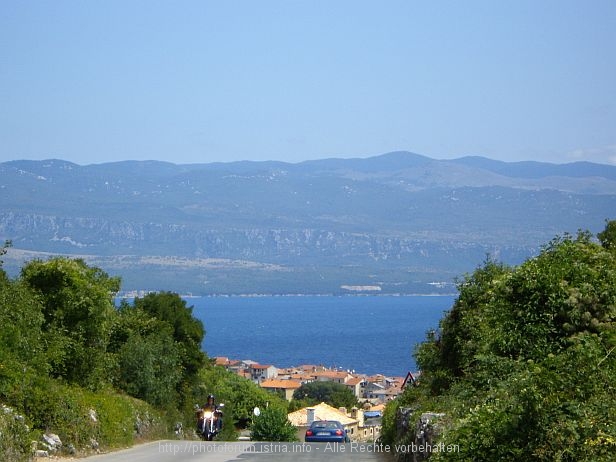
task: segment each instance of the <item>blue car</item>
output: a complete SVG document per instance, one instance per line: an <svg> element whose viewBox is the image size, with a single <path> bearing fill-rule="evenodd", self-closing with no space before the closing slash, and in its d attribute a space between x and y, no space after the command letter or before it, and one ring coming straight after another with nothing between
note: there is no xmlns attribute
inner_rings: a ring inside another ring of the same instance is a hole
<svg viewBox="0 0 616 462"><path fill-rule="evenodd" d="M329 420L331 421L314 421L306 431L305 436L305 442L336 442L343 443L349 441L346 431L341 423L338 421Z"/></svg>

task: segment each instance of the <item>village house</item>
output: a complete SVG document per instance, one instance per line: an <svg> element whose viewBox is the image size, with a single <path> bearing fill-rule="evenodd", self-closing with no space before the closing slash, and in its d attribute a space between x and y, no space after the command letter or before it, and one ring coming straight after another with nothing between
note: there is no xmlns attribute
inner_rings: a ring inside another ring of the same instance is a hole
<svg viewBox="0 0 616 462"><path fill-rule="evenodd" d="M346 384L347 381L353 378L351 374L345 371L324 370L326 371L318 371L313 374L317 381L329 381L342 384Z"/></svg>
<svg viewBox="0 0 616 462"><path fill-rule="evenodd" d="M323 402L317 405L300 409L288 414L288 419L297 429L297 436L300 441L304 440L305 433L308 427L315 421L332 420L339 421L344 427L350 439L354 441L353 437L359 433L358 426L358 420L350 417L345 413Z"/></svg>
<svg viewBox="0 0 616 462"><path fill-rule="evenodd" d="M291 376L292 379L298 381L303 384L309 383L315 381L315 378L313 374L307 373L302 373L300 374L295 374Z"/></svg>
<svg viewBox="0 0 616 462"><path fill-rule="evenodd" d="M244 361L230 359L226 357L215 357L215 365L223 367L228 371L235 373L243 377L250 378L250 375L245 373L247 370L248 366L245 362L256 363L248 360Z"/></svg>
<svg viewBox="0 0 616 462"><path fill-rule="evenodd" d="M242 369L240 369L235 373L239 376L248 380L252 380L251 374L250 371Z"/></svg>
<svg viewBox="0 0 616 462"><path fill-rule="evenodd" d="M225 367L228 371L234 372L237 373L240 369L241 371L241 362L238 360L229 360L229 361Z"/></svg>
<svg viewBox="0 0 616 462"><path fill-rule="evenodd" d="M328 370L327 368L321 365L317 366L318 365L301 365L297 367L301 372L308 373L313 373Z"/></svg>
<svg viewBox="0 0 616 462"><path fill-rule="evenodd" d="M258 365L259 363L255 361L247 359L240 361L240 367L243 369L249 369L254 365Z"/></svg>
<svg viewBox="0 0 616 462"><path fill-rule="evenodd" d="M386 403L394 399L401 394L403 390L401 388L395 387L385 388L382 384L372 383L373 384L368 384L368 388L364 392L362 398L373 405Z"/></svg>
<svg viewBox="0 0 616 462"><path fill-rule="evenodd" d="M291 401L294 393L297 389L301 387L301 383L295 380L291 379L283 379L285 380L279 379L271 379L265 380L259 384L262 388L272 392L281 393L287 401Z"/></svg>
<svg viewBox="0 0 616 462"><path fill-rule="evenodd" d="M313 421L322 420L335 420L340 422L344 427L350 440L360 442L375 441L380 435L381 429L380 420L373 420L367 423L368 419L365 420L363 410L354 407L349 414L344 408L337 409L323 402L315 406L303 408L288 414L288 419L297 429L297 436L300 441L304 441L305 431Z"/></svg>
<svg viewBox="0 0 616 462"><path fill-rule="evenodd" d="M386 377L384 381L386 389L393 388L399 388L401 389L404 383L405 379L404 377Z"/></svg>
<svg viewBox="0 0 616 462"><path fill-rule="evenodd" d="M404 388L415 382L415 377L409 372L406 377L389 377L379 374L373 376L355 375L347 371L341 371L337 369L328 369L323 366L307 365L279 369L272 365L263 365L251 360L232 360L226 357L215 357L215 364L252 381L258 384L275 379L293 382L278 385L284 386L273 386L276 382L271 382L267 388L280 392L288 399L298 387L297 383L301 385L315 381L329 381L347 386L358 400L366 400L374 404L387 402L400 394Z"/></svg>
<svg viewBox="0 0 616 462"><path fill-rule="evenodd" d="M290 379L293 374L297 373L296 369L294 368L278 368L278 373L277 377L284 380L289 379Z"/></svg>
<svg viewBox="0 0 616 462"><path fill-rule="evenodd" d="M364 381L365 380L361 377L353 377L349 379L348 379L344 385L352 391L354 395L357 399L361 399L363 397L362 394L362 386L361 386Z"/></svg>
<svg viewBox="0 0 616 462"><path fill-rule="evenodd" d="M396 398L401 394L403 390L401 388L397 387L391 387L386 390L386 401L390 401Z"/></svg>
<svg viewBox="0 0 616 462"><path fill-rule="evenodd" d="M366 377L366 381L368 382L375 383L379 383L384 384L385 378L385 376L381 374L377 374L375 375Z"/></svg>
<svg viewBox="0 0 616 462"><path fill-rule="evenodd" d="M382 416L386 406L385 404L381 403L382 404L373 405L365 407L364 408L364 413L366 418L368 418L368 416Z"/></svg>
<svg viewBox="0 0 616 462"><path fill-rule="evenodd" d="M215 365L218 366L222 366L226 368L229 362L230 361L228 357L216 357L214 358L215 362Z"/></svg>
<svg viewBox="0 0 616 462"><path fill-rule="evenodd" d="M369 417L370 413L364 416L363 426L362 424L358 429L359 433L358 438L360 441L367 442L376 441L380 437L382 429L382 413L371 413L375 415L374 417Z"/></svg>
<svg viewBox="0 0 616 462"><path fill-rule="evenodd" d="M277 377L277 368L272 365L268 365L252 364L248 369L250 373L250 377L252 381L259 384L265 380L272 379Z"/></svg>
<svg viewBox="0 0 616 462"><path fill-rule="evenodd" d="M377 382L371 382L368 381L364 382L362 398L367 399L378 399L382 396L385 391L385 387L384 384Z"/></svg>

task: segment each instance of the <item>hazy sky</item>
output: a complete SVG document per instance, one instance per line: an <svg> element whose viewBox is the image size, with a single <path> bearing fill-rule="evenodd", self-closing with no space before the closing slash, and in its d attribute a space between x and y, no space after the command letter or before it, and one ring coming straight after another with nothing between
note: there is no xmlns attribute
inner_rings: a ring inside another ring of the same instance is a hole
<svg viewBox="0 0 616 462"><path fill-rule="evenodd" d="M0 160L59 158L83 164L130 159L153 159L184 163L239 160L245 159L298 161L328 157L365 157L395 150L407 150L438 158L478 155L504 160L543 160L553 162L585 160L616 164L616 0L358 1L325 0L165 1L32 1L0 0Z"/></svg>

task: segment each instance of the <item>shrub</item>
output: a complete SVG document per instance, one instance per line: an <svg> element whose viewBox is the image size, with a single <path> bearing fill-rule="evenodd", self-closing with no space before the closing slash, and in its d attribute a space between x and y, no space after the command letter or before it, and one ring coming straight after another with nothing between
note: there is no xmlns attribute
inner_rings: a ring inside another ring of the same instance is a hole
<svg viewBox="0 0 616 462"><path fill-rule="evenodd" d="M31 452L30 441L29 428L25 425L23 416L17 415L13 409L0 403L0 460L14 462L29 461Z"/></svg>
<svg viewBox="0 0 616 462"><path fill-rule="evenodd" d="M254 418L251 428L251 432L252 440L259 441L288 442L297 441L297 432L295 427L288 421L286 410L281 408L271 406L261 411L260 415Z"/></svg>
<svg viewBox="0 0 616 462"><path fill-rule="evenodd" d="M460 293L452 309L441 322L439 332L432 332L415 353L422 372L418 387L406 390L396 403L389 405L384 420L383 437L387 443L403 442L413 435L398 435L393 414L397 407L411 407L418 412L445 412L447 416L439 441L445 445L457 445L459 452L432 454L434 460L471 460L604 461L613 460L616 452L616 314L616 263L611 235L616 225L610 221L610 236L600 235L601 245L594 242L588 233L554 239L539 255L514 268L505 268L489 261L459 284Z"/></svg>

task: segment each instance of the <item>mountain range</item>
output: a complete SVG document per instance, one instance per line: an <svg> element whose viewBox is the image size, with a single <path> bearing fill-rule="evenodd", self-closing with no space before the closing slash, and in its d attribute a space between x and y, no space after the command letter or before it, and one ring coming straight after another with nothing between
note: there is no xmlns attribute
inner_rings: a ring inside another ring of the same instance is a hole
<svg viewBox="0 0 616 462"><path fill-rule="evenodd" d="M79 257L123 278L124 290L169 290L197 294L324 294L369 293L396 294L453 292L455 279L479 266L487 255L509 264L516 264L535 254L555 236L583 229L596 233L616 211L616 167L584 162L557 164L534 162L502 162L480 157L439 160L407 152L396 152L363 159L324 159L293 164L281 162L239 162L180 165L154 161L128 161L83 166L61 160L0 162L0 239L11 239L13 246L4 259L8 273L16 273L25 260L59 254Z"/></svg>

